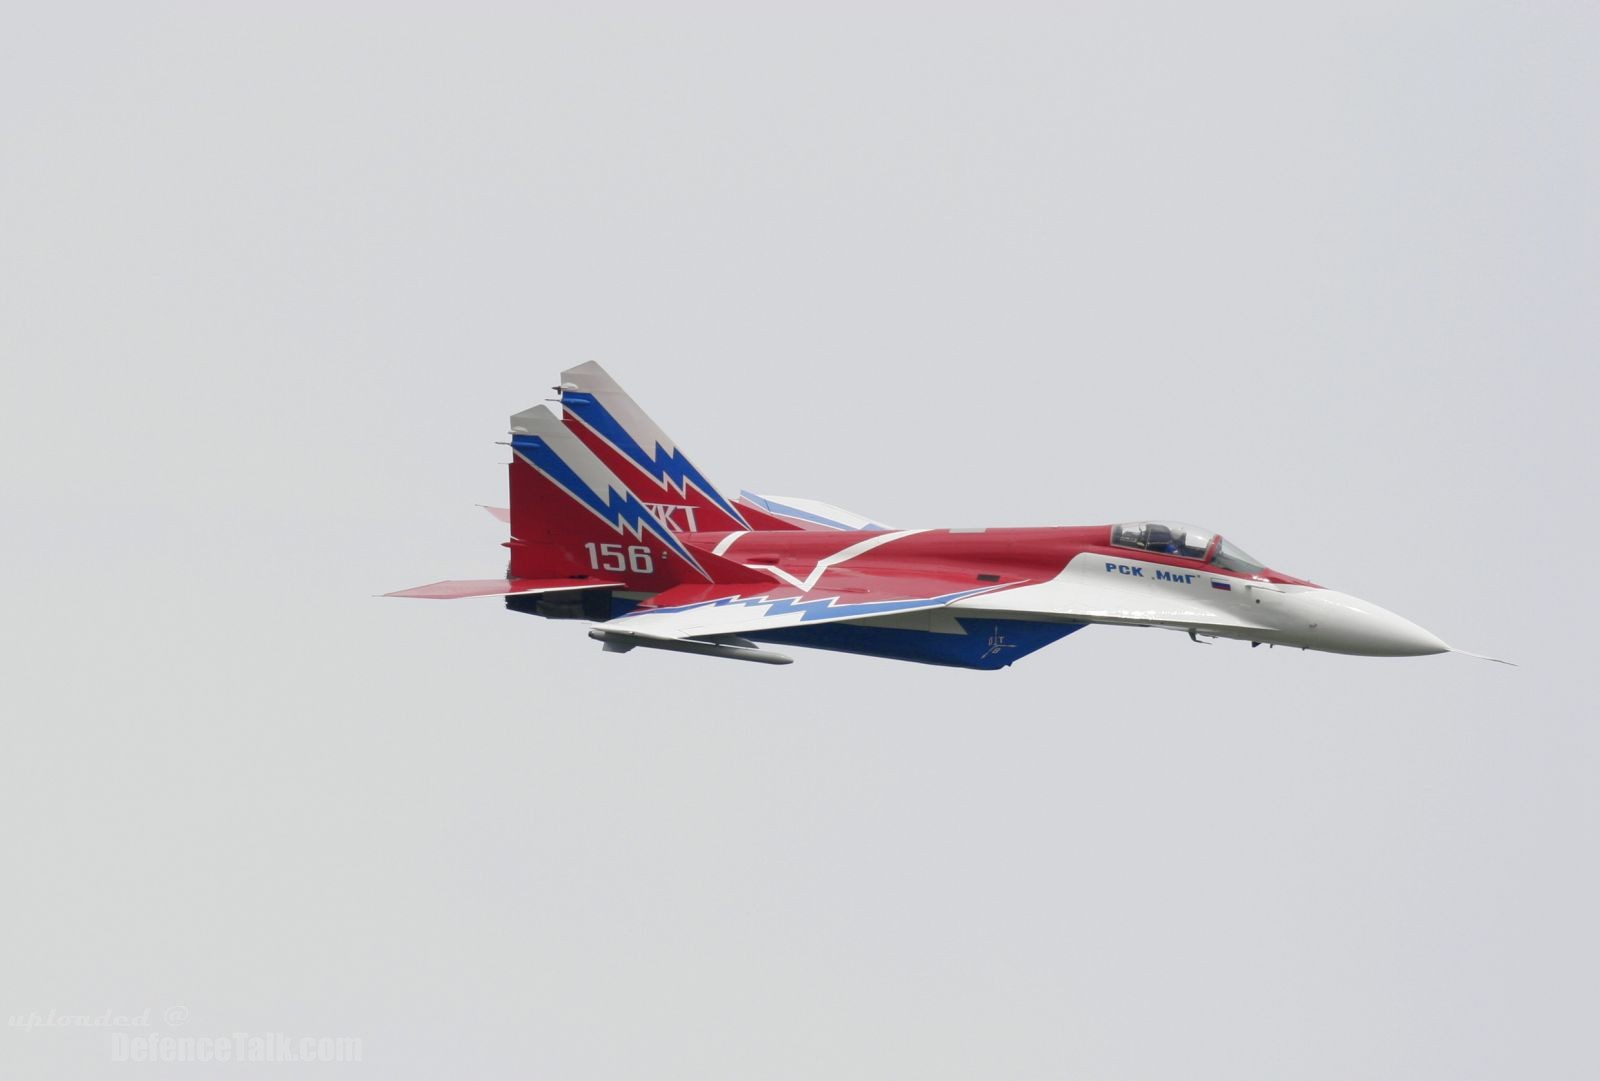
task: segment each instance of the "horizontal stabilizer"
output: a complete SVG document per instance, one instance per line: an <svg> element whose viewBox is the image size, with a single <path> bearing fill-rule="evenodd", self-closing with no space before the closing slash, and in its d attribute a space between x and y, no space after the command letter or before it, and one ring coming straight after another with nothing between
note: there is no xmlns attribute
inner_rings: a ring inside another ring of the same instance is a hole
<svg viewBox="0 0 1600 1081"><path fill-rule="evenodd" d="M499 596L622 587L621 582L566 578L568 579L501 579L479 580L448 580L385 594L383 596L431 599L459 599L472 597Z"/></svg>

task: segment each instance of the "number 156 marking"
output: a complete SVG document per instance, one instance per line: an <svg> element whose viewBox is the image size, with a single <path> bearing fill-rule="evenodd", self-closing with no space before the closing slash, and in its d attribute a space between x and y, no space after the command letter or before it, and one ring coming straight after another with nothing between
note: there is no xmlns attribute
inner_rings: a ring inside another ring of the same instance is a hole
<svg viewBox="0 0 1600 1081"><path fill-rule="evenodd" d="M628 546L625 550L622 545L613 543L601 544L590 542L585 544L592 568L615 572L630 571L637 574L646 575L653 572L653 559L647 545Z"/></svg>

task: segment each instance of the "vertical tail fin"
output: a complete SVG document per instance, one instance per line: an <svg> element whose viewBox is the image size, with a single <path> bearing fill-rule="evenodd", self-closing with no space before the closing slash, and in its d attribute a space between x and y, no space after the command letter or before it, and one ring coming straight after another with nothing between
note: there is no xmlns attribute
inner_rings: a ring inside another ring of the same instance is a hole
<svg viewBox="0 0 1600 1081"><path fill-rule="evenodd" d="M563 372L559 389L567 426L610 470L626 480L646 506L673 532L706 533L759 529L795 529L794 524L724 497L679 448L598 363L591 361Z"/></svg>
<svg viewBox="0 0 1600 1081"><path fill-rule="evenodd" d="M660 592L674 585L747 581L757 576L735 563L689 545L654 512L617 473L547 408L541 404L511 417L513 459L509 465L511 578L591 576L623 580L631 591Z"/></svg>

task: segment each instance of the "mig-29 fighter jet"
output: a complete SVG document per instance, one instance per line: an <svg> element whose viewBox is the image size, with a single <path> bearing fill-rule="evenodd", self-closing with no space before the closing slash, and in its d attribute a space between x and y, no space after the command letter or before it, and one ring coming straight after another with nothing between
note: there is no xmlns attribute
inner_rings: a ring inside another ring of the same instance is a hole
<svg viewBox="0 0 1600 1081"><path fill-rule="evenodd" d="M438 599L499 596L513 612L593 623L588 634L614 653L641 647L777 664L791 659L764 646L778 644L977 669L998 669L1091 624L1166 628L1201 636L1364 656L1420 656L1454 651L1427 630L1375 604L1269 568L1216 532L1165 520L1043 528L897 529L818 501L745 492L730 500L708 479L598 364L591 362L562 373L558 414L541 403L510 418L509 509L490 509L509 525L509 567L505 579L439 582L388 595Z"/></svg>

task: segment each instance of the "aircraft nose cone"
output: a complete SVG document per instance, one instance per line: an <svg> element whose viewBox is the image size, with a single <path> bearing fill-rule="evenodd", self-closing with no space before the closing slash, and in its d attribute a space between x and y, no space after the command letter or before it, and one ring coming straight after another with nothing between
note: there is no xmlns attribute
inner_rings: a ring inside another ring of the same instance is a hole
<svg viewBox="0 0 1600 1081"><path fill-rule="evenodd" d="M1341 653L1374 656L1419 656L1449 652L1451 648L1427 630L1396 614L1364 600L1332 590L1310 590L1301 594L1314 648Z"/></svg>

